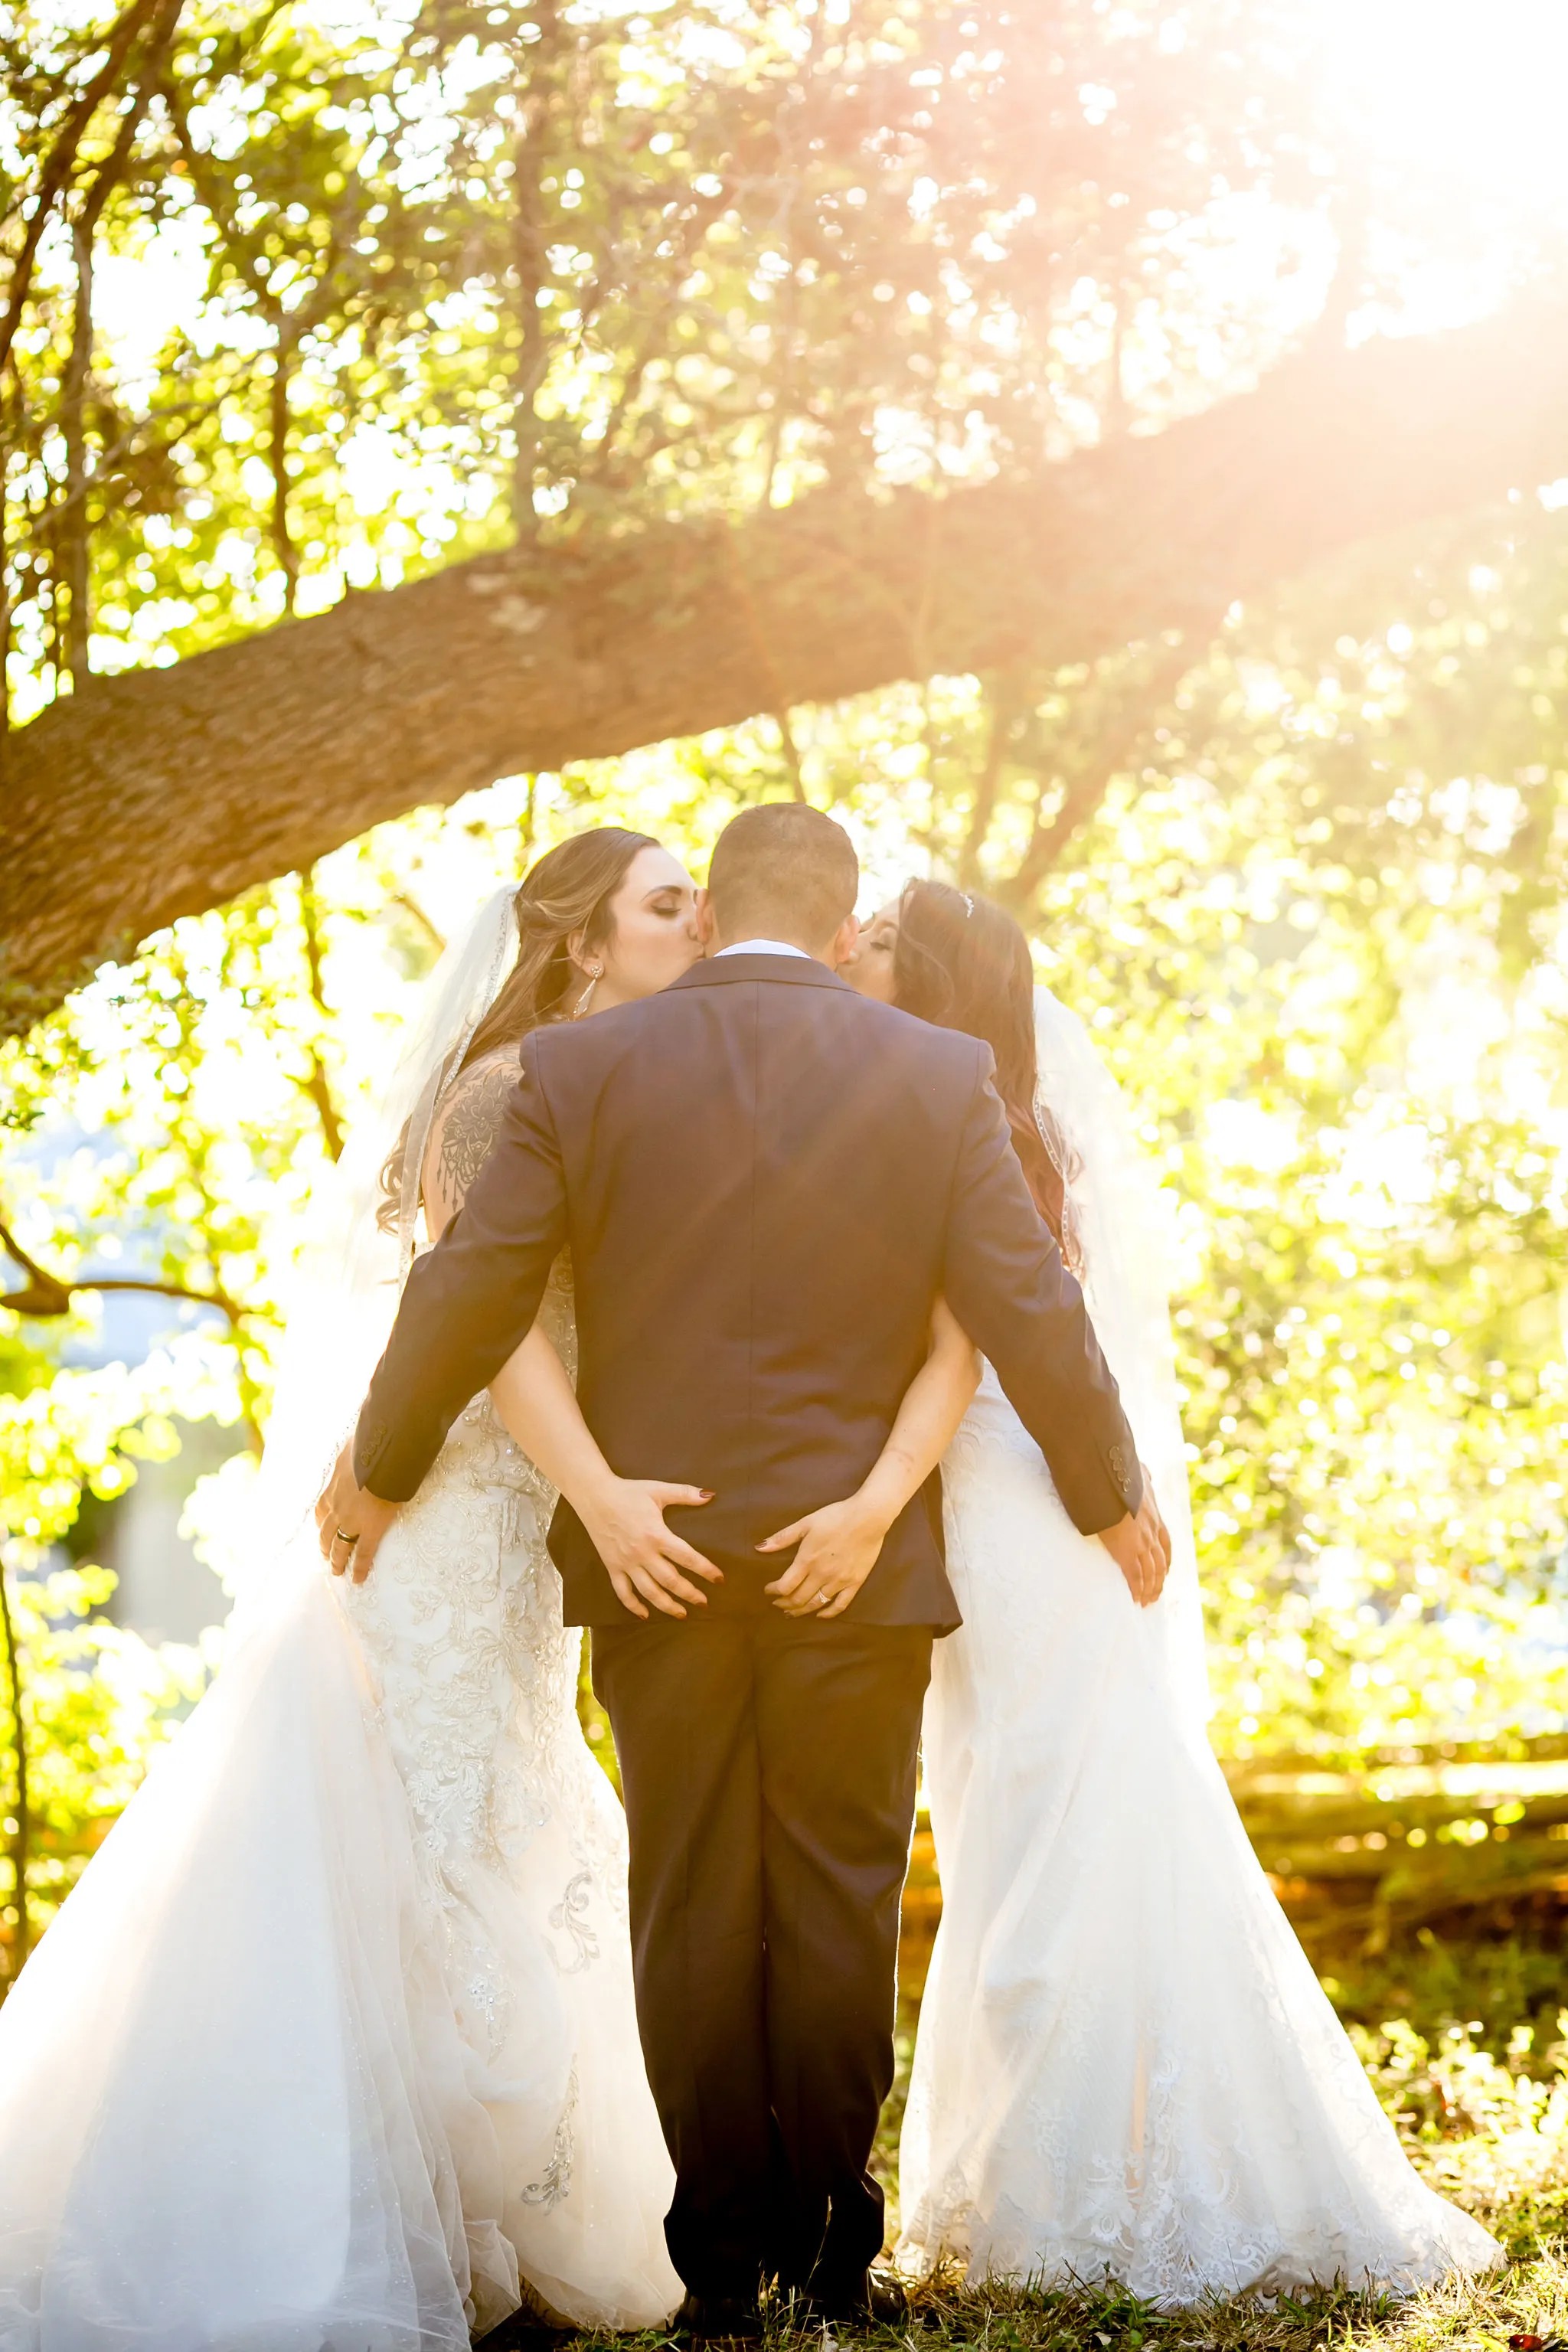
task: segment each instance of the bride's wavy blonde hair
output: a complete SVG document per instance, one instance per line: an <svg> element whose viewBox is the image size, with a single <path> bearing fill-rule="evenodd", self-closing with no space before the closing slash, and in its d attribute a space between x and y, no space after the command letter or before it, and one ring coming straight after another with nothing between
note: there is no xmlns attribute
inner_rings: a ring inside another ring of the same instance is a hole
<svg viewBox="0 0 1568 2352"><path fill-rule="evenodd" d="M586 950L606 947L615 934L612 905L634 860L645 849L659 845L649 835L614 825L595 828L573 836L543 855L527 871L512 899L519 943L515 962L494 1001L476 1028L447 1086L475 1061L521 1041L536 1027L565 1018L576 970L566 943L580 932ZM379 1223L388 1231L397 1224L407 1132L406 1126L383 1169Z"/></svg>

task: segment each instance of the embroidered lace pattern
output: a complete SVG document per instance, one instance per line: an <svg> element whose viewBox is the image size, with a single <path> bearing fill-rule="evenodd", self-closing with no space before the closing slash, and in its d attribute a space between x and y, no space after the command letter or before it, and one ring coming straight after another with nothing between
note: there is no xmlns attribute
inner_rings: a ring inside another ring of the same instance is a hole
<svg viewBox="0 0 1568 2352"><path fill-rule="evenodd" d="M269 1546L263 1515L255 1582L218 1677L134 1798L0 2011L0 2344L9 2352L91 2342L101 2352L250 2343L275 2352L462 2352L520 2306L586 2332L661 2326L681 2296L662 2232L674 2179L637 2045L626 1909L625 1817L576 1721L579 1636L566 1632L544 1538L553 1496L479 1399L459 1418L421 1494L393 1528L363 1588L328 1577L302 1521ZM322 1335L323 1382L301 1381L282 1457L309 1482L336 1435L340 1361ZM570 1295L554 1278L545 1309L563 1358L574 1356Z"/></svg>
<svg viewBox="0 0 1568 2352"><path fill-rule="evenodd" d="M459 1414L434 1468L382 1546L371 1578L346 1594L413 1820L423 1940L429 1943L491 2110L512 2118L502 2137L513 2235L572 2210L583 2168L578 2137L594 2103L605 2110L636 2105L624 2159L663 2189L663 2148L652 2171L641 2146L655 2127L637 2052L631 2006L624 1820L607 1780L584 1739L576 1711L582 1632L563 1625L559 1578L545 1547L555 1493L500 1423L487 1392ZM575 1374L575 1337L568 1277L558 1268L542 1312L570 1373ZM604 2111L596 2125L600 2169L611 2152ZM660 2249L655 2275L668 2274Z"/></svg>

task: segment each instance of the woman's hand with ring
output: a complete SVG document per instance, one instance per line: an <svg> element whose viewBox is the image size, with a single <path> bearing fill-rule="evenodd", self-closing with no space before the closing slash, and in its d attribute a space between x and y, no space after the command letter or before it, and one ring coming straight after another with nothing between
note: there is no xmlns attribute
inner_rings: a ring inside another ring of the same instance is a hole
<svg viewBox="0 0 1568 2352"><path fill-rule="evenodd" d="M879 1559L889 1524L885 1514L860 1493L824 1507L783 1528L756 1547L763 1555L799 1545L795 1559L783 1575L764 1589L783 1614L825 1622L842 1615L858 1594Z"/></svg>

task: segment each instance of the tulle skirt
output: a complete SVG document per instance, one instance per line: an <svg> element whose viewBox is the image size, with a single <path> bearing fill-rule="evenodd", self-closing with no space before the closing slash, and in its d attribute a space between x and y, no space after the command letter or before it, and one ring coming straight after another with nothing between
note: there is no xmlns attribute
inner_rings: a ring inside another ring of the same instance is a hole
<svg viewBox="0 0 1568 2352"><path fill-rule="evenodd" d="M923 1765L945 1900L922 2010L901 2151L902 2263L917 2274L954 2260L973 2276L1114 2278L1161 2304L1341 2280L1401 2290L1501 2259L1487 2231L1417 2179L1258 1863L1204 1733L1202 1712L1162 1611L1137 1612L1103 1546L1077 1534L1037 1452L989 1378L945 1466L950 1566L966 1623L939 1647L926 1720Z"/></svg>
<svg viewBox="0 0 1568 2352"><path fill-rule="evenodd" d="M580 1838L550 1803L509 1853L486 1829L459 1870L436 1864L418 1829L375 1677L337 1586L306 1573L244 1640L104 1844L0 2011L0 2347L15 2352L458 2352L527 2292L574 2322L626 2327L662 2321L680 2292L661 2241L671 2177L636 2044L626 1937L615 1886L582 1864ZM584 1750L580 1800L598 1808L601 1851L621 1852L614 1794ZM542 1546L484 1541L498 1585L535 1576ZM479 1937L491 1964L479 1982L453 1976Z"/></svg>

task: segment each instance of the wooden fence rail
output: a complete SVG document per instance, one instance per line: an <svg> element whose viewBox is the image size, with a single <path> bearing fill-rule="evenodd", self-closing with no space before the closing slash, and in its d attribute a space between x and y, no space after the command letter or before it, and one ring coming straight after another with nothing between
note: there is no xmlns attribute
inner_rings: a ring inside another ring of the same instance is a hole
<svg viewBox="0 0 1568 2352"><path fill-rule="evenodd" d="M1296 1928L1310 1948L1352 1937L1370 1952L1384 1948L1391 1936L1439 1917L1493 1911L1525 1898L1568 1898L1568 1736L1555 1735L1494 1747L1457 1743L1373 1753L1342 1769L1317 1759L1287 1754L1227 1762L1225 1772L1250 1839ZM911 1992L921 1986L941 1908L940 1885L931 1830L922 1816L917 1833L904 1906L903 1979Z"/></svg>

